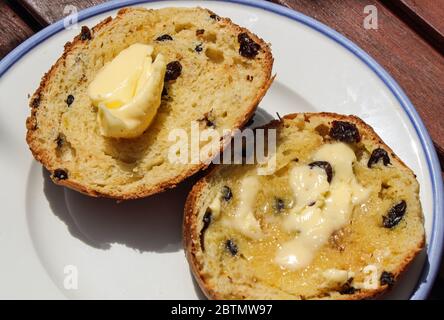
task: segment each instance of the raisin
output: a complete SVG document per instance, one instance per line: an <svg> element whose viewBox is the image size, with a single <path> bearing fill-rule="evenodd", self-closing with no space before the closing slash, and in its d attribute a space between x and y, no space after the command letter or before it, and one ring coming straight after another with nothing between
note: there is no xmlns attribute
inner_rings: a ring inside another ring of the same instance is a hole
<svg viewBox="0 0 444 320"><path fill-rule="evenodd" d="M247 58L254 58L258 53L260 49L260 45L254 42L247 33L242 33L238 35L238 42L240 43L240 47L239 51L240 55L241 55Z"/></svg>
<svg viewBox="0 0 444 320"><path fill-rule="evenodd" d="M204 245L204 239L205 233L212 221L212 213L210 209L209 210L208 208L203 217L203 226L201 230L200 237L201 248L203 252L205 250Z"/></svg>
<svg viewBox="0 0 444 320"><path fill-rule="evenodd" d="M248 33L243 32L245 33L243 33L239 34L238 37L238 41L239 43L248 42L252 41L252 40L248 34Z"/></svg>
<svg viewBox="0 0 444 320"><path fill-rule="evenodd" d="M385 150L381 148L374 149L367 164L368 168L369 168L373 167L371 166L377 163L382 159L384 166L386 166L391 163L388 154Z"/></svg>
<svg viewBox="0 0 444 320"><path fill-rule="evenodd" d="M354 294L356 291L356 289L352 286L348 284L345 284L341 289L339 292L341 295L345 295Z"/></svg>
<svg viewBox="0 0 444 320"><path fill-rule="evenodd" d="M232 197L232 193L231 189L227 186L224 186L222 189L222 196L224 200L228 202Z"/></svg>
<svg viewBox="0 0 444 320"><path fill-rule="evenodd" d="M380 279L380 284L383 285L387 285L390 287L392 287L394 285L395 281L393 273L385 271L384 270L381 274Z"/></svg>
<svg viewBox="0 0 444 320"><path fill-rule="evenodd" d="M407 206L406 202L403 200L391 208L386 216L383 216L383 226L386 228L392 228L396 226L402 219L405 214L405 213Z"/></svg>
<svg viewBox="0 0 444 320"><path fill-rule="evenodd" d="M205 120L206 122L206 126L209 127L213 127L213 128L215 127L215 123L207 118Z"/></svg>
<svg viewBox="0 0 444 320"><path fill-rule="evenodd" d="M203 44L201 43L199 44L195 47L195 51L199 53L202 52L203 48Z"/></svg>
<svg viewBox="0 0 444 320"><path fill-rule="evenodd" d="M203 118L199 119L199 121L203 121L207 127L216 127L214 120L214 118L211 114L211 110L210 112L206 113Z"/></svg>
<svg viewBox="0 0 444 320"><path fill-rule="evenodd" d="M254 80L254 76L250 75L247 75L247 81L253 82L252 81Z"/></svg>
<svg viewBox="0 0 444 320"><path fill-rule="evenodd" d="M235 244L233 240L230 239L226 241L225 245L226 249L230 252L232 256L236 256L238 252L238 248L236 244Z"/></svg>
<svg viewBox="0 0 444 320"><path fill-rule="evenodd" d="M68 106L68 107L73 103L75 98L74 97L74 96L70 94L70 95L67 96L66 103Z"/></svg>
<svg viewBox="0 0 444 320"><path fill-rule="evenodd" d="M309 166L312 170L313 167L318 167L325 170L327 177L327 181L330 183L332 181L333 173L332 167L329 162L325 161L316 161L311 163L310 162Z"/></svg>
<svg viewBox="0 0 444 320"><path fill-rule="evenodd" d="M210 209L207 209L207 210L203 218L203 220L204 226L202 230L207 229L212 220L212 213Z"/></svg>
<svg viewBox="0 0 444 320"><path fill-rule="evenodd" d="M203 29L200 29L196 30L196 36L199 36L204 34L205 32L205 30Z"/></svg>
<svg viewBox="0 0 444 320"><path fill-rule="evenodd" d="M165 81L176 80L181 74L182 70L182 66L180 62L178 61L169 62L166 68L165 79Z"/></svg>
<svg viewBox="0 0 444 320"><path fill-rule="evenodd" d="M340 288L339 292L341 295L345 295L354 294L354 293L359 290L355 288L350 284L353 282L353 278L349 278L346 283L342 285L341 290Z"/></svg>
<svg viewBox="0 0 444 320"><path fill-rule="evenodd" d="M212 19L218 21L220 21L220 17L219 16L215 14L211 14L210 17Z"/></svg>
<svg viewBox="0 0 444 320"><path fill-rule="evenodd" d="M274 207L275 211L279 213L281 212L283 212L281 211L285 209L285 204L284 200L280 199L282 198L275 198Z"/></svg>
<svg viewBox="0 0 444 320"><path fill-rule="evenodd" d="M174 39L170 36L171 35L165 34L161 36L160 35L157 39L156 37L156 41L162 42L165 41L170 41Z"/></svg>
<svg viewBox="0 0 444 320"><path fill-rule="evenodd" d="M92 37L90 29L86 26L82 26L81 29L80 39L83 41L86 40L91 40Z"/></svg>
<svg viewBox="0 0 444 320"><path fill-rule="evenodd" d="M63 147L64 143L64 138L62 134L59 134L57 138L56 139L57 148L59 149Z"/></svg>
<svg viewBox="0 0 444 320"><path fill-rule="evenodd" d="M34 108L38 108L40 104L40 97L39 95L37 96L33 99L31 103L33 109Z"/></svg>
<svg viewBox="0 0 444 320"><path fill-rule="evenodd" d="M349 122L341 121L333 121L329 134L332 138L340 141L349 143L358 142L361 140L359 132L355 124Z"/></svg>
<svg viewBox="0 0 444 320"><path fill-rule="evenodd" d="M53 178L57 180L63 180L68 179L68 175L66 171L62 169L56 169L53 174Z"/></svg>

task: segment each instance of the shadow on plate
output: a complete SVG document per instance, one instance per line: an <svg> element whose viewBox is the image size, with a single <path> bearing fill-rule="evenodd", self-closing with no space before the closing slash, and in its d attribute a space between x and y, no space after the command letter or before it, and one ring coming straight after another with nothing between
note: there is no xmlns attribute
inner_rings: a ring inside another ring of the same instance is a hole
<svg viewBox="0 0 444 320"><path fill-rule="evenodd" d="M256 128L264 125L275 119L276 119L277 115L272 115L270 114L265 110L258 107L255 113L254 114L252 119L248 125L248 127L252 128Z"/></svg>
<svg viewBox="0 0 444 320"><path fill-rule="evenodd" d="M118 243L142 252L174 252L182 249L182 229L183 209L186 197L198 177L193 177L180 184L176 188L144 199L124 201L117 204L116 200L90 197L69 189L55 185L51 180L48 171L43 168L44 192L54 214L66 224L71 235L92 247L105 250L110 248L112 243Z"/></svg>
<svg viewBox="0 0 444 320"><path fill-rule="evenodd" d="M412 262L407 268L399 277L397 281L391 290L377 298L379 300L406 300L410 299L412 294L418 290L421 285L425 284L425 280L420 275L427 275L429 271L430 266L427 251L427 246L425 246L415 258Z"/></svg>
<svg viewBox="0 0 444 320"><path fill-rule="evenodd" d="M203 292L200 287L194 276L190 270L190 273L192 278L194 289L196 293L197 298L200 300L208 300L208 299Z"/></svg>

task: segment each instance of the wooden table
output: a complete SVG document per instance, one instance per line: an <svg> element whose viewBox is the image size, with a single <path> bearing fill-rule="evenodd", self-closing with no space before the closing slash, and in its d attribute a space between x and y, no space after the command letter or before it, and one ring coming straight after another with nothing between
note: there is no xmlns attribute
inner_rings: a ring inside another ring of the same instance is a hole
<svg viewBox="0 0 444 320"><path fill-rule="evenodd" d="M441 166L444 167L444 6L444 0L285 0L270 0L315 18L346 36L371 55L392 75L405 91L422 118L432 138L441 161ZM20 43L39 30L63 17L65 5L75 5L78 10L107 1L101 0L0 0L0 30L9 30L0 37L0 59ZM364 29L363 22L365 17L364 8L369 5L374 5L378 12L378 29ZM444 298L444 282L441 277L436 283L430 298Z"/></svg>

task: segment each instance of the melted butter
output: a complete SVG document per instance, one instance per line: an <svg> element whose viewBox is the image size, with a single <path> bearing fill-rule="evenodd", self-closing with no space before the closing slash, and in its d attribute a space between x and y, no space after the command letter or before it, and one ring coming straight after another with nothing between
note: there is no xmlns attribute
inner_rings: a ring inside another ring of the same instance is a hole
<svg viewBox="0 0 444 320"><path fill-rule="evenodd" d="M298 211L318 200L320 196L329 190L329 184L327 180L327 176L324 170L318 167L315 167L311 170L309 166L299 166L293 168L290 174L290 183L292 187L294 194L297 195L296 199L296 203L295 210Z"/></svg>
<svg viewBox="0 0 444 320"><path fill-rule="evenodd" d="M235 212L232 216L225 218L224 223L228 226L233 228L245 236L251 238L256 239L262 237L262 232L259 221L256 218L254 214L254 207L257 194L259 190L259 184L257 176L248 176L242 180L239 193L239 203Z"/></svg>
<svg viewBox="0 0 444 320"><path fill-rule="evenodd" d="M94 105L98 107L98 121L101 134L106 137L123 138L133 138L139 136L146 130L153 120L161 103L161 94L163 89L166 66L166 60L160 53L152 63L153 48L148 45L137 43L123 50L110 62L101 69L88 87L88 94Z"/></svg>
<svg viewBox="0 0 444 320"><path fill-rule="evenodd" d="M308 266L311 262L319 249L327 242L331 234L348 223L354 206L366 201L371 191L359 184L353 172L353 163L357 160L352 148L343 143L325 144L313 154L313 161L328 161L333 167L333 178L330 184L325 184L327 178L326 173L315 168L311 169L307 166L295 167L290 173L290 180L296 200L296 205L284 221L284 229L289 232L297 232L295 238L280 245L274 261L283 268L294 270Z"/></svg>

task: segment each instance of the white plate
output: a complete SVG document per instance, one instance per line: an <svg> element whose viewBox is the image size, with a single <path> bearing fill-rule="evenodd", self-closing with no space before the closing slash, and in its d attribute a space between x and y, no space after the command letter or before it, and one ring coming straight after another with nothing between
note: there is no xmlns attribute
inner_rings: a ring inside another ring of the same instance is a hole
<svg viewBox="0 0 444 320"><path fill-rule="evenodd" d="M40 79L62 52L64 43L72 39L80 30L64 30L62 20L37 34L18 47L0 62L0 150L1 196L0 227L0 298L92 298L191 299L203 297L192 278L182 250L181 237L182 207L191 181L174 190L146 199L118 204L110 200L92 199L52 184L44 170L32 157L25 142L25 120L29 113L27 96L36 89ZM269 118L277 113L284 114L305 111L329 111L357 115L369 123L394 150L416 173L421 186L421 199L424 210L428 249L414 263L390 297L420 299L425 297L436 274L442 246L442 182L435 152L429 137L413 107L392 78L368 56L348 40L321 24L296 12L263 1L238 0L230 2L168 1L138 4L150 8L173 6L205 6L223 16L228 16L235 22L250 29L272 44L275 61L276 80L261 104L258 117ZM114 1L81 12L79 16L82 25L93 26L105 17L116 14L116 8L142 1ZM69 288L73 268L77 269L78 289Z"/></svg>

